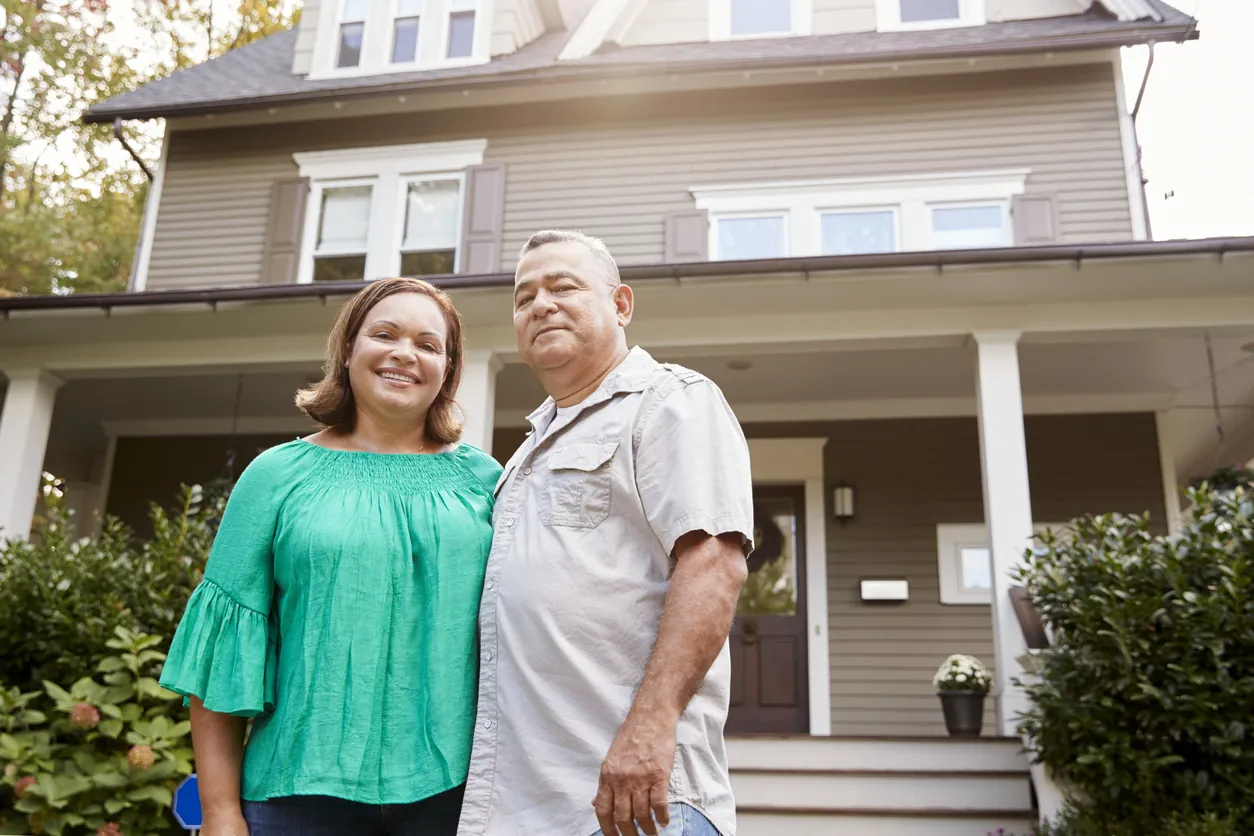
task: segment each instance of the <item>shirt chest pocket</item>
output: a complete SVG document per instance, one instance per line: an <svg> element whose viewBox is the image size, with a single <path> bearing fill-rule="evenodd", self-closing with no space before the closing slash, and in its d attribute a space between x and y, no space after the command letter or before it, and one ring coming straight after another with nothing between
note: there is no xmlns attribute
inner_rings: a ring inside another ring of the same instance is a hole
<svg viewBox="0 0 1254 836"><path fill-rule="evenodd" d="M548 457L549 470L543 492L541 519L547 525L577 528L595 528L610 514L612 489L612 461L620 442L615 440L602 442L571 442L553 451Z"/></svg>

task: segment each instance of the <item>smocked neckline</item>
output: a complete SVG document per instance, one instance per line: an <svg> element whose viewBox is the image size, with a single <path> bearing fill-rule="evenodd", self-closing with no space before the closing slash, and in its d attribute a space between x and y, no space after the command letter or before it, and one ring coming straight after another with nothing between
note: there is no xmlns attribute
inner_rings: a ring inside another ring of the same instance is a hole
<svg viewBox="0 0 1254 836"><path fill-rule="evenodd" d="M464 445L459 442L452 449L434 453L394 453L354 450L343 450L318 444L302 437L294 440L298 444L323 452L348 456L359 456L381 458L391 458L403 460L430 459L437 459L456 455L464 450Z"/></svg>

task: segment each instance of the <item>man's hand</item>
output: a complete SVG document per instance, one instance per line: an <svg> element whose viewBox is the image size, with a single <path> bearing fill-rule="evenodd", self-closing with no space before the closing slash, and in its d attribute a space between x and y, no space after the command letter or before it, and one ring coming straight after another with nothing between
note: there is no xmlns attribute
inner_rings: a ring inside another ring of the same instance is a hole
<svg viewBox="0 0 1254 836"><path fill-rule="evenodd" d="M675 759L678 718L657 716L635 717L630 714L616 736L601 766L598 791L593 804L602 831L605 836L636 836L640 830L648 836L657 836L658 828L653 819L664 829L669 823L668 786Z"/></svg>

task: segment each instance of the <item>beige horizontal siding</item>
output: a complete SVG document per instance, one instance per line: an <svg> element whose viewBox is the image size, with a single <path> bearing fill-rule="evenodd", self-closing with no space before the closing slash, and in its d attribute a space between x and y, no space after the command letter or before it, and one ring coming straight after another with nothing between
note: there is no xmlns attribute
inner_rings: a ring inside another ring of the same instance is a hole
<svg viewBox="0 0 1254 836"><path fill-rule="evenodd" d="M983 519L978 432L975 419L911 419L813 424L746 425L750 437L825 436L826 496L839 480L856 486L857 518L843 526L827 518L829 621L833 733L848 735L944 735L943 719L930 680L938 665L951 653L972 653L993 667L991 613L987 606L956 606L940 604L935 525L942 523L980 523ZM1089 512L1151 513L1161 528L1164 512L1153 415L1030 416L1025 424L1034 520L1063 523ZM858 599L859 580L876 577L905 578L910 582L910 600L903 605L867 606ZM995 730L992 701L987 704L985 733Z"/></svg>
<svg viewBox="0 0 1254 836"><path fill-rule="evenodd" d="M492 23L491 55L495 56L513 53L544 33L544 21L535 0L497 0Z"/></svg>
<svg viewBox="0 0 1254 836"><path fill-rule="evenodd" d="M875 0L813 0L813 34L818 35L838 34L875 31L877 27L876 5Z"/></svg>
<svg viewBox="0 0 1254 836"><path fill-rule="evenodd" d="M478 137L488 138L486 160L507 165L503 270L513 269L513 254L532 231L549 226L573 226L604 238L624 265L662 261L664 215L692 207L691 187L721 183L940 173L1011 167L1031 168L1027 191L1057 196L1062 236L1068 242L1127 240L1131 229L1111 66L1097 65L1007 73L746 90L720 101L708 93L602 100L473 111L338 120L304 125L174 133L147 284L150 288L257 282L259 278L271 183L297 174L292 152Z"/></svg>
<svg viewBox="0 0 1254 836"><path fill-rule="evenodd" d="M1077 15L1087 10L1093 4L1087 0L986 0L986 16L989 21L1000 21Z"/></svg>
<svg viewBox="0 0 1254 836"><path fill-rule="evenodd" d="M649 0L634 22L618 40L624 46L703 42L709 40L709 10L710 0Z"/></svg>
<svg viewBox="0 0 1254 836"><path fill-rule="evenodd" d="M333 3L333 0L304 0L301 13L301 19L297 40L294 51L293 68L293 73L299 75L306 75L311 71L317 31L319 25L321 8L324 2Z"/></svg>

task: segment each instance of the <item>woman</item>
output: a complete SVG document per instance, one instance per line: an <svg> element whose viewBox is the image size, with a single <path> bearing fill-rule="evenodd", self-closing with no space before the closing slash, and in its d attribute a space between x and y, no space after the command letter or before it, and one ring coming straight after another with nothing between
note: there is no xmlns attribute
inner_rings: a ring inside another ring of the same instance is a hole
<svg viewBox="0 0 1254 836"><path fill-rule="evenodd" d="M464 354L460 318L447 296L422 280L394 279L374 282L343 306L329 338L324 380L297 395L297 405L326 429L265 451L243 472L230 498L201 583L194 592L173 641L160 684L188 698L204 819L203 836L270 836L335 834L439 836L456 832L471 743L476 687L476 618L491 535L493 488L502 468L482 451L457 442L462 428L453 414ZM242 745L246 718L254 718L247 746Z"/></svg>

